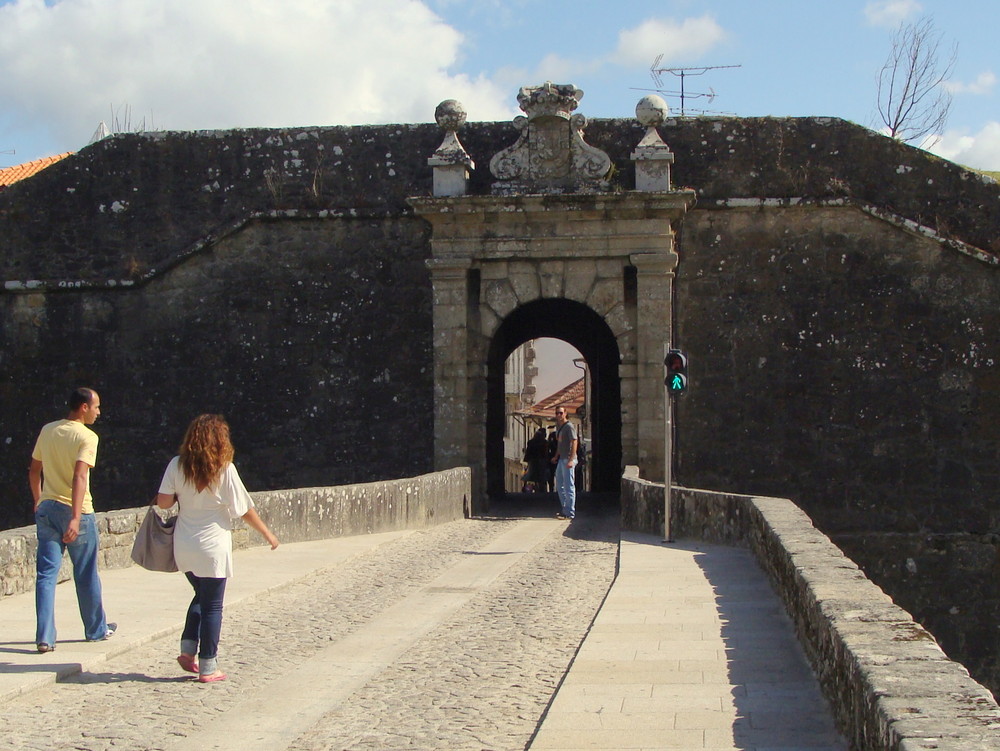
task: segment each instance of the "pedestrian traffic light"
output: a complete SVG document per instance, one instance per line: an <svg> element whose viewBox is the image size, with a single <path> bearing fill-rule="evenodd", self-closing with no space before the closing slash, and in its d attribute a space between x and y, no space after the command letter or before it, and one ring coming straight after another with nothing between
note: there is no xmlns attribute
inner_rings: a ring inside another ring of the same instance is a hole
<svg viewBox="0 0 1000 751"><path fill-rule="evenodd" d="M679 350L670 348L664 360L666 371L665 384L670 395L677 395L686 391L688 386L687 369L688 362L685 354Z"/></svg>

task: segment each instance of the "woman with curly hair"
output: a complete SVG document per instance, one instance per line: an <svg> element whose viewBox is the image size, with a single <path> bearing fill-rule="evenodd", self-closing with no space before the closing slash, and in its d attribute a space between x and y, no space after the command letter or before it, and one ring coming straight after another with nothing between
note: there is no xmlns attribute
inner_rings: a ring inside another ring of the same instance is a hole
<svg viewBox="0 0 1000 751"><path fill-rule="evenodd" d="M199 674L198 680L203 683L225 680L226 675L218 669L217 657L226 582L233 572L232 538L231 531L233 519L240 518L262 535L273 551L280 543L257 514L252 501L232 461L234 453L228 424L221 415L204 414L195 418L188 427L179 451L166 468L156 500L159 508L170 508L177 502L179 510L174 539L174 553L179 570L184 573L194 589L194 597L188 609L177 661L184 670Z"/></svg>

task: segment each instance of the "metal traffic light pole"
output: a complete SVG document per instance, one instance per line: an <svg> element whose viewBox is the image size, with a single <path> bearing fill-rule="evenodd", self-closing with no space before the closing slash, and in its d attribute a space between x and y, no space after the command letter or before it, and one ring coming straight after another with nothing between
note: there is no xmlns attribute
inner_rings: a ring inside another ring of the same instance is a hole
<svg viewBox="0 0 1000 751"><path fill-rule="evenodd" d="M664 445L664 543L673 542L670 519L672 479L673 436L672 421L674 398L685 392L688 386L687 371L688 360L686 355L680 350L665 344L664 351L664 420L665 424Z"/></svg>
<svg viewBox="0 0 1000 751"><path fill-rule="evenodd" d="M664 421L665 425L664 448L664 517L663 543L673 543L671 532L671 498L673 437L672 432L672 413L673 399L670 388L668 361L671 348L670 343L664 343Z"/></svg>

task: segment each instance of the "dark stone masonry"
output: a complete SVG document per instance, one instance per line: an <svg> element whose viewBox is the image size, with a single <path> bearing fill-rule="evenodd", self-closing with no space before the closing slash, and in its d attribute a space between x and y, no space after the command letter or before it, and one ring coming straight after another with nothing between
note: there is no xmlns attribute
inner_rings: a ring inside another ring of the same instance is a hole
<svg viewBox="0 0 1000 751"><path fill-rule="evenodd" d="M65 395L78 382L95 386L102 395L101 449L92 484L99 511L148 503L190 417L202 411L223 412L232 423L239 469L251 490L335 485L415 475L432 469L434 385L429 225L406 204L406 197L431 195L430 157L442 139L433 124L119 135L95 144L0 194L0 407L4 415L0 446L0 519L6 528L30 524L27 461L40 424L62 415ZM676 408L676 482L687 487L791 498L877 582L995 692L1000 691L1000 577L996 576L1000 536L1000 187L990 179L837 119L692 119L671 120L659 130L675 155L674 184L695 189L699 201L678 227L674 343L689 354L691 387ZM597 120L587 126L587 142L611 155L613 191L634 189L630 154L644 133L634 120ZM489 159L517 137L511 122L467 124L458 134L476 164L469 191L490 194Z"/></svg>

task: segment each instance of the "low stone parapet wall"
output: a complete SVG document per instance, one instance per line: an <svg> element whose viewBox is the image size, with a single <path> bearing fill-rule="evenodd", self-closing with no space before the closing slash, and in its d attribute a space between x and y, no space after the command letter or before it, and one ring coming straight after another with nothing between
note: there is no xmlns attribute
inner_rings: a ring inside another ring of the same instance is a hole
<svg viewBox="0 0 1000 751"><path fill-rule="evenodd" d="M471 471L467 468L457 468L411 478L341 486L255 492L251 494L259 514L282 542L295 542L406 529L420 529L467 516L471 495ZM36 535L34 526L0 531L0 597L33 590L35 578ZM104 569L122 568L133 565L130 555L136 532L146 512L146 507L98 513L97 519L101 537L100 567ZM239 521L233 535L234 548L263 544L263 540ZM71 565L65 555L59 581L71 578Z"/></svg>
<svg viewBox="0 0 1000 751"><path fill-rule="evenodd" d="M749 547L767 574L794 622L802 644L843 732L855 749L898 751L968 751L1000 748L1000 708L989 691L970 677L966 668L948 658L931 635L900 608L821 532L815 528L808 516L790 500L675 488L671 502L671 537ZM622 481L622 521L624 529L655 534L663 533L663 485L639 479L637 468L628 467Z"/></svg>

